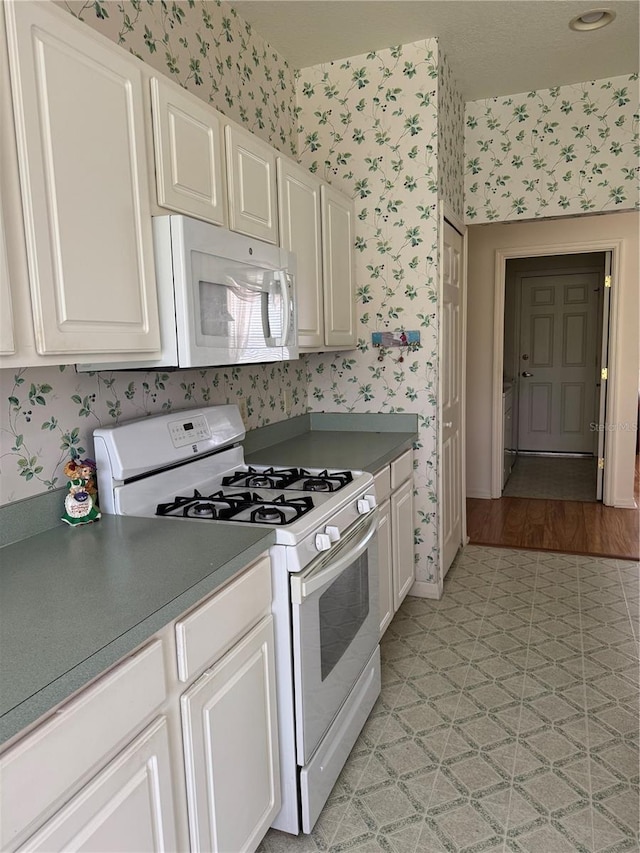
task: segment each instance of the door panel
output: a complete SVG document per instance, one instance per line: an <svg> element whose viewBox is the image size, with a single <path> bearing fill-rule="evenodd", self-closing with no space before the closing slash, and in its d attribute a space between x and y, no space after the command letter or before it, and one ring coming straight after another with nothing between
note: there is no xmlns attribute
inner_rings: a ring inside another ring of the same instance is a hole
<svg viewBox="0 0 640 853"><path fill-rule="evenodd" d="M462 542L462 483L461 382L462 373L461 356L461 336L462 236L445 221L444 226L443 259L443 285L441 335L442 383L441 387L442 403L441 413L442 447L442 493L440 505L442 516L443 577L447 572Z"/></svg>
<svg viewBox="0 0 640 853"><path fill-rule="evenodd" d="M555 275L527 276L522 278L520 364L519 451L593 453L593 437L590 425L595 420L595 401L597 357L597 298L599 273L568 273Z"/></svg>

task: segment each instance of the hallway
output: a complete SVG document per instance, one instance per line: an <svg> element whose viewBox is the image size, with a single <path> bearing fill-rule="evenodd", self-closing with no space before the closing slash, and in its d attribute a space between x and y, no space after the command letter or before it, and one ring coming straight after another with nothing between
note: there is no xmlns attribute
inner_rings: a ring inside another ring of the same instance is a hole
<svg viewBox="0 0 640 853"><path fill-rule="evenodd" d="M503 497L496 500L467 498L467 531L471 543L516 548L530 548L594 556L636 560L640 558L640 514L638 509L620 509L593 502L513 497ZM636 503L640 504L640 457L636 456L635 491Z"/></svg>
<svg viewBox="0 0 640 853"><path fill-rule="evenodd" d="M446 579L444 597L439 601L407 597L382 640L383 691L311 836L292 837L271 830L260 845L259 853L298 853L350 851L400 853L619 853L638 850L638 564L537 552L468 546L456 559Z"/></svg>

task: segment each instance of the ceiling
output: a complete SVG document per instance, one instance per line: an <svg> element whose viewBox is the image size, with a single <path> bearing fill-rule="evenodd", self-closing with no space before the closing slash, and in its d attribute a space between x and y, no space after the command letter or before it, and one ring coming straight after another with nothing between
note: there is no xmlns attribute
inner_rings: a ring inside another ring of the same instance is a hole
<svg viewBox="0 0 640 853"><path fill-rule="evenodd" d="M601 4L596 0L234 0L230 0L239 15L297 69L437 36L465 101L517 93L589 80L629 74L639 71L639 1L635 0L615 0ZM616 13L616 19L608 27L590 32L574 32L567 27L570 19L595 8L605 8Z"/></svg>

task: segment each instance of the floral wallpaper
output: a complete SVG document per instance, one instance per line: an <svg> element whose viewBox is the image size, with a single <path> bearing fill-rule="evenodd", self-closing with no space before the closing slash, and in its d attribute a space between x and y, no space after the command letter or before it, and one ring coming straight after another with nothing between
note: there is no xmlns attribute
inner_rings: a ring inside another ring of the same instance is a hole
<svg viewBox="0 0 640 853"><path fill-rule="evenodd" d="M438 190L438 46L436 40L427 40L301 70L298 84L299 156L304 164L356 200L356 271L359 333L357 352L308 355L310 409L315 411L380 412L418 412L421 431L415 454L415 528L417 580L434 582L437 569L437 501L436 414L437 410ZM421 338L419 350L375 349L371 343L372 331L419 330Z"/></svg>
<svg viewBox="0 0 640 853"><path fill-rule="evenodd" d="M515 220L638 208L639 156L638 74L587 82L466 103L465 169L465 216L468 223Z"/></svg>
<svg viewBox="0 0 640 853"><path fill-rule="evenodd" d="M465 103L457 88L456 82L444 53L440 48L439 53L438 84L438 168L440 198L448 204L461 221L464 216L463 194L464 190L464 131Z"/></svg>
<svg viewBox="0 0 640 853"><path fill-rule="evenodd" d="M219 0L122 0L55 0L58 4L150 65L209 103L215 108L287 154L295 155L295 75L285 59L272 49L230 5Z"/></svg>
<svg viewBox="0 0 640 853"><path fill-rule="evenodd" d="M285 392L291 402L291 416L306 413L306 368L304 360L267 365L211 368L206 370L111 372L78 375L73 366L0 370L0 398L2 405L0 420L0 504L66 485L66 480L62 472L66 459L93 456L92 432L96 427L138 417L187 408L244 401L247 411L246 428L255 428L288 416L282 408Z"/></svg>

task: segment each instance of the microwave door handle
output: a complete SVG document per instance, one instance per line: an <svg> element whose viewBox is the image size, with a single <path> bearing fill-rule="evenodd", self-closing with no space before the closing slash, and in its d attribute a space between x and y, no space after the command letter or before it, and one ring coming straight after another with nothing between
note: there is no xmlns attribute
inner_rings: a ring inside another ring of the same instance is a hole
<svg viewBox="0 0 640 853"><path fill-rule="evenodd" d="M374 512L370 521L364 538L360 539L355 547L351 549L336 562L332 562L329 566L319 571L312 569L298 576L291 576L291 595L293 604L301 605L304 600L338 576L356 559L367 550L370 542L376 533L378 526L378 513Z"/></svg>
<svg viewBox="0 0 640 853"><path fill-rule="evenodd" d="M281 337L275 337L271 335L271 330L269 321L268 306L270 295L270 290L263 290L262 295L262 320L263 332L267 345L274 347L283 347L287 346L292 308L289 292L287 278L285 270L276 270L274 273L274 279L278 281L282 298L282 319L283 333Z"/></svg>
<svg viewBox="0 0 640 853"><path fill-rule="evenodd" d="M275 277L279 280L281 289L283 309L283 315L282 319L283 333L281 338L277 339L276 346L286 347L288 343L288 339L291 321L292 307L289 291L286 270L276 270Z"/></svg>

